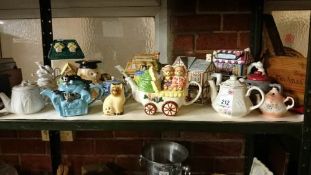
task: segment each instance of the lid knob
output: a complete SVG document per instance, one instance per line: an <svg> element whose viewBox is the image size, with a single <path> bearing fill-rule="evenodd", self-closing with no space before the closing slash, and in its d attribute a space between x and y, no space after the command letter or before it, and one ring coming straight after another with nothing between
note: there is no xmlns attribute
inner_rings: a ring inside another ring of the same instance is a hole
<svg viewBox="0 0 311 175"><path fill-rule="evenodd" d="M237 76L233 75L231 75L230 78L230 80L235 81L237 80Z"/></svg>

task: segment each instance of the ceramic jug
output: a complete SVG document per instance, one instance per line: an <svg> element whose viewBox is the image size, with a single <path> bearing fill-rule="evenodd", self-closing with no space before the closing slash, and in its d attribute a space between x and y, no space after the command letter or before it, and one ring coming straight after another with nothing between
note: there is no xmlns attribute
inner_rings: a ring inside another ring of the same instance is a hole
<svg viewBox="0 0 311 175"><path fill-rule="evenodd" d="M224 82L221 83L220 86L219 92L217 93L215 82L213 80L209 80L209 82L211 89L211 94L212 106L214 110L223 115L229 117L242 117L246 115L251 111L255 109L260 107L264 101L264 95L263 91L259 88L255 86L251 87L252 88L247 89L246 85L241 83L237 78L235 75L231 75L229 79ZM254 106L251 101L249 97L250 93L255 90L259 92L261 97L262 97L260 102L256 105Z"/></svg>
<svg viewBox="0 0 311 175"><path fill-rule="evenodd" d="M266 118L267 117L280 117L284 115L288 110L294 107L295 103L294 104L294 99L291 97L283 97L279 91L278 92L277 88L273 87L265 96L265 99L263 103L260 107L260 109ZM289 105L284 104L288 101L291 101L291 104Z"/></svg>
<svg viewBox="0 0 311 175"><path fill-rule="evenodd" d="M38 112L45 106L44 100L40 94L40 90L38 86L27 81L23 81L21 84L13 87L12 92L11 99L1 92L0 94L0 98L1 98L8 112L20 114L30 114Z"/></svg>

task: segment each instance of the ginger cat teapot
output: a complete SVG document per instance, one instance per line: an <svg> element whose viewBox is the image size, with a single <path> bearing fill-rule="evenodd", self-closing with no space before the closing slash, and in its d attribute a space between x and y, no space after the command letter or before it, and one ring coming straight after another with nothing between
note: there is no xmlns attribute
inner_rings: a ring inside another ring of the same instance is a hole
<svg viewBox="0 0 311 175"><path fill-rule="evenodd" d="M209 80L209 82L211 89L211 93L212 107L213 107L215 111L226 116L233 117L242 117L246 115L251 111L255 109L260 107L263 104L264 100L264 95L263 91L259 88L255 86L252 87L247 90L246 86L244 84L240 83L236 76L232 75L227 81L221 83L219 92L217 93L215 82L213 80ZM261 101L256 105L254 107L249 97L250 93L254 90L260 91L259 92L261 97Z"/></svg>

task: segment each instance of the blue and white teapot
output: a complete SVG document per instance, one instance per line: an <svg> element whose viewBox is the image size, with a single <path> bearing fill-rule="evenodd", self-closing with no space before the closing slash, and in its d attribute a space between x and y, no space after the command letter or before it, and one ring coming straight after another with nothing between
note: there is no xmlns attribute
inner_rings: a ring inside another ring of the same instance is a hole
<svg viewBox="0 0 311 175"><path fill-rule="evenodd" d="M53 91L53 90L48 89L42 90L41 94L49 97L55 109L60 115L65 117L72 116L84 115L88 113L88 106L95 101L95 100L99 98L100 94L93 98L92 99L91 90L97 87L90 87L90 81L84 80L82 79L78 76L65 76L62 78L63 82L59 85L58 90ZM101 92L100 88L97 90Z"/></svg>

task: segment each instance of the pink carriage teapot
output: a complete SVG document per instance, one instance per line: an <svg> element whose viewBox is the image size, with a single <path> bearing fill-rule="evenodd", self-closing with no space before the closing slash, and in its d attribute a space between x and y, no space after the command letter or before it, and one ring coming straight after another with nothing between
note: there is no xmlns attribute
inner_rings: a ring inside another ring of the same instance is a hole
<svg viewBox="0 0 311 175"><path fill-rule="evenodd" d="M291 97L283 97L279 91L278 92L277 88L273 87L265 96L265 99L263 103L260 107L260 109L266 118L267 117L280 117L284 114L290 109L294 107L295 103L294 104L294 99ZM284 104L288 101L291 101L291 104L289 105Z"/></svg>

